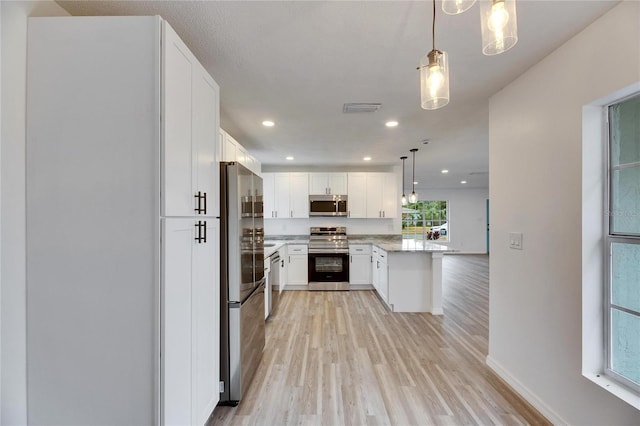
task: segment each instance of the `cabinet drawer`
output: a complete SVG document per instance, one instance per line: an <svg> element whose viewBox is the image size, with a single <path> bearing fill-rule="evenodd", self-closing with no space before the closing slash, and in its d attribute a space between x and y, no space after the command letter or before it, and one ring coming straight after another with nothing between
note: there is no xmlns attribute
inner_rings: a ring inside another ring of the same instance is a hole
<svg viewBox="0 0 640 426"><path fill-rule="evenodd" d="M370 255L372 250L370 244L349 244L349 254L363 254Z"/></svg>
<svg viewBox="0 0 640 426"><path fill-rule="evenodd" d="M385 250L378 248L378 252L377 254L381 261L386 263L387 261L387 253Z"/></svg>
<svg viewBox="0 0 640 426"><path fill-rule="evenodd" d="M288 245L288 253L289 255L302 254L307 254L308 252L308 247L307 245L295 244L290 244L292 245Z"/></svg>

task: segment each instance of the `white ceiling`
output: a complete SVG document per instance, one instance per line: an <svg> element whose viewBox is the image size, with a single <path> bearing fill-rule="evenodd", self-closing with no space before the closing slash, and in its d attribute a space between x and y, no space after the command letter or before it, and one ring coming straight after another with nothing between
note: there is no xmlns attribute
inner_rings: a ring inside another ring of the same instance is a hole
<svg viewBox="0 0 640 426"><path fill-rule="evenodd" d="M420 108L417 63L431 48L432 2L425 1L58 1L71 15L161 15L168 21L221 86L221 125L265 165L364 166L363 155L374 157L370 165L400 165L400 157L416 146L416 178L421 188L459 188L461 179L469 181L466 187L488 187L488 98L615 5L617 1L543 0L517 0L519 42L510 51L493 57L482 56L479 5L460 15L450 16L442 13L438 1L436 16L436 48L449 52L451 102L441 110L427 111ZM378 112L367 114L342 114L342 105L347 102L377 102L383 105ZM383 125L389 118L399 121L399 127L389 129ZM276 126L268 129L260 124L265 119L275 120ZM293 163L284 159L288 154L296 157ZM439 172L444 167L450 171L446 176ZM427 146L421 143L426 137L431 140Z"/></svg>

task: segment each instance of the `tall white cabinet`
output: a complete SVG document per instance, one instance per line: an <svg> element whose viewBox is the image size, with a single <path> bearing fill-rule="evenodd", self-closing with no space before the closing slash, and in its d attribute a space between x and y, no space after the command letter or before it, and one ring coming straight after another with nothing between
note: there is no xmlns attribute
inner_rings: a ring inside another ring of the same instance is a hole
<svg viewBox="0 0 640 426"><path fill-rule="evenodd" d="M27 93L27 382L29 424L204 424L218 401L219 363L219 203L218 186L219 88L169 25L159 17L67 17L29 19Z"/></svg>

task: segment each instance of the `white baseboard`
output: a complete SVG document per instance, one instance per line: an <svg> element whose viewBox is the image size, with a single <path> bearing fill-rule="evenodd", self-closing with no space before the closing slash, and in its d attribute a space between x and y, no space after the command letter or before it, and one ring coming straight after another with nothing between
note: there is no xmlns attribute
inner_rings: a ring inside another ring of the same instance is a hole
<svg viewBox="0 0 640 426"><path fill-rule="evenodd" d="M486 363L493 371L519 394L523 398L542 414L548 421L557 426L570 424L564 420L534 393L512 375L490 356L486 356Z"/></svg>
<svg viewBox="0 0 640 426"><path fill-rule="evenodd" d="M363 290L374 290L375 288L370 284L353 284L349 286L349 290L356 290L354 291Z"/></svg>

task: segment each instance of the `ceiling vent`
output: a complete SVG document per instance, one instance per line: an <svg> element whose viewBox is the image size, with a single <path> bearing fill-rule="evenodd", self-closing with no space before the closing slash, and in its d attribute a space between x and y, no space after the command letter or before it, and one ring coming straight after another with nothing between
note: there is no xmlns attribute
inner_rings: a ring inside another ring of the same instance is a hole
<svg viewBox="0 0 640 426"><path fill-rule="evenodd" d="M378 111L382 105L379 103L345 103L343 106L343 113L369 113Z"/></svg>

